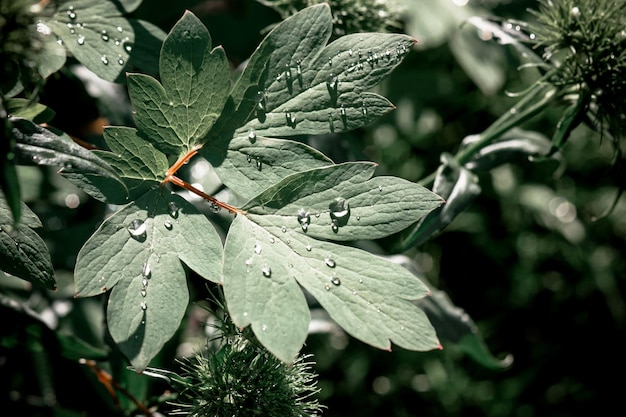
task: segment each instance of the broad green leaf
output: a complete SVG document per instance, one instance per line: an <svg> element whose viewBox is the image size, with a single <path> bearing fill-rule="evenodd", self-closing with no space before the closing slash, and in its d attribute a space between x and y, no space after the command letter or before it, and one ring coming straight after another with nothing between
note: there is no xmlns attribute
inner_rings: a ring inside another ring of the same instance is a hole
<svg viewBox="0 0 626 417"><path fill-rule="evenodd" d="M423 312L410 302L426 295L429 289L405 269L382 258L362 250L313 239L295 229L272 231L260 226L245 216L238 216L231 227L224 248L224 289L229 312L234 322L241 327L250 326L264 346L283 361L291 362L305 342L310 315L306 301L298 286L301 286L319 302L339 325L351 335L373 346L383 349L390 349L392 343L410 350L429 350L439 346L435 332Z"/></svg>
<svg viewBox="0 0 626 417"><path fill-rule="evenodd" d="M147 62L141 53L142 59L133 59L133 49L136 43L140 48L145 39L152 47L159 46L164 36L162 31L150 23L124 17L123 14L137 7L140 1L118 3L113 1L73 0L60 0L55 14L49 19L41 24L50 29L57 36L68 51L80 62L100 77L110 82L124 82L126 72L130 70L129 61L136 65ZM52 55L58 55L58 51L52 49Z"/></svg>
<svg viewBox="0 0 626 417"><path fill-rule="evenodd" d="M373 176L376 167L376 163L360 162L333 165L304 171L290 176L266 190L245 204L242 208L251 220L275 234L279 235L283 229L296 231L313 238L345 241L363 239L378 239L400 231L442 204L443 200L437 195L419 185L400 178L383 176Z"/></svg>
<svg viewBox="0 0 626 417"><path fill-rule="evenodd" d="M54 271L48 249L45 243L41 238L32 228L42 227L40 220L25 204L21 203L21 222L14 227L13 217L3 193L0 190L0 268L6 272L20 278L49 289L56 289L56 283L54 275Z"/></svg>
<svg viewBox="0 0 626 417"><path fill-rule="evenodd" d="M173 28L164 42L160 58L160 76L162 85L155 79L149 76L140 74L130 74L128 80L130 97L135 110L135 121L140 132L148 137L161 152L181 155L203 143L206 135L217 119L227 99L230 88L230 68L223 49L219 47L212 50L211 38L207 29L192 13L186 12Z"/></svg>
<svg viewBox="0 0 626 417"><path fill-rule="evenodd" d="M129 204L105 220L79 252L75 272L76 297L85 297L100 294L112 288L107 311L109 329L115 341L137 370L141 371L172 336L179 326L188 304L188 294L184 264L206 279L219 283L222 258L222 241L209 220L192 205L177 195L162 189L155 189Z"/></svg>
<svg viewBox="0 0 626 417"><path fill-rule="evenodd" d="M234 89L236 99L244 94L246 83L257 85L256 109L248 122L237 131L242 135L253 129L261 136L288 136L304 134L318 134L351 130L367 124L394 108L388 100L381 96L366 91L376 85L398 65L416 42L415 38L399 34L363 33L344 36L325 46L331 34L332 16L327 3L299 11L273 29L255 52Z"/></svg>
<svg viewBox="0 0 626 417"><path fill-rule="evenodd" d="M116 201L127 196L127 189L113 168L93 152L86 149L75 143L65 134L57 134L28 120L14 117L10 119L13 126L13 134L16 139L15 154L17 163L21 165L46 165L60 167L64 176L93 197L101 201Z"/></svg>
<svg viewBox="0 0 626 417"><path fill-rule="evenodd" d="M109 163L119 174L128 188L129 195L124 197L124 201L109 201L113 203L123 203L135 199L146 192L149 188L159 185L164 178L169 165L166 156L159 151L139 135L136 129L123 127L107 127L104 132L104 138L110 151L95 151L101 158Z"/></svg>
<svg viewBox="0 0 626 417"><path fill-rule="evenodd" d="M276 184L287 176L309 169L332 165L332 161L315 149L302 143L288 140L268 138L257 136L254 131L250 131L245 137L237 136L229 142L226 158L220 155L218 150L210 147L206 148L207 152L202 153L214 166L223 183L236 193L245 199L249 199Z"/></svg>

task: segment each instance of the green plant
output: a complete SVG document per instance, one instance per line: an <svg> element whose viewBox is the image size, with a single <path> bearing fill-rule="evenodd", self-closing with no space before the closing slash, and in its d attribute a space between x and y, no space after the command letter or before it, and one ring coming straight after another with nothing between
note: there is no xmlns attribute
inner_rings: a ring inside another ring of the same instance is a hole
<svg viewBox="0 0 626 417"><path fill-rule="evenodd" d="M535 76L513 106L477 134L467 134L458 150L442 153L436 170L415 181L377 173L377 163L352 161L336 163L309 142L323 134L334 139L370 127L396 107L377 90L406 59L417 40L404 34L352 32L398 28L399 20L379 2L350 2L342 5L359 12L353 15L340 12L341 4L261 2L278 10L284 20L274 25L243 67L233 73L225 51L214 43L204 23L187 10L167 34L146 21L126 16L139 8L140 1L32 3L13 2L1 29L4 63L0 115L2 130L0 216L1 270L37 285L30 293L8 277L0 302L29 325L2 335L2 347L17 351L21 342L30 347L44 388L53 386L46 372L46 348L74 366L79 362L95 371L118 411L152 413L148 405L178 404L178 412L194 415L311 415L320 411L310 356L301 353L310 334L311 311L327 313L326 322L373 347L389 350L393 344L409 350L425 351L455 345L487 369L505 369L512 360L492 357L473 321L404 257L375 256L377 243L385 246L382 255L416 251L457 221L485 194L485 176L514 165L558 161L571 135L585 123L611 139L617 162L623 125L621 63L623 2L602 1L592 7L565 2L542 2L534 23L478 18L468 19L481 35L515 47ZM133 107L133 127L107 126L99 146L89 145L49 125L54 111L35 102L45 80L67 65L66 53L103 79L125 84ZM43 222L20 198L20 166L58 167L60 175L105 207L84 237L67 284L62 282L55 297L39 288L55 289L60 276L39 233ZM189 320L191 303L216 286L224 291L211 314L219 318L217 342L176 363L182 370L170 371L171 345ZM76 308L91 314L77 335L58 325L55 305L66 295L70 287ZM566 107L543 133L522 129L557 104ZM164 378L177 393L150 399L144 375ZM564 227L560 231L572 242L581 234ZM560 200L559 213L571 207ZM128 361L135 372L124 373ZM369 12L382 20L367 19Z"/></svg>

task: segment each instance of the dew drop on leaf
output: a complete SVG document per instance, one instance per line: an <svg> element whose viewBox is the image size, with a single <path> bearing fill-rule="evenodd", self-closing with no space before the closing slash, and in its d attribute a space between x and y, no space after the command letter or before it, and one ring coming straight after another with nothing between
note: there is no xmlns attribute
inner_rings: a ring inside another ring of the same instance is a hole
<svg viewBox="0 0 626 417"><path fill-rule="evenodd" d="M331 223L331 228L333 232L337 233L338 231L338 224L336 219L333 219Z"/></svg>
<svg viewBox="0 0 626 417"><path fill-rule="evenodd" d="M146 226L143 220L138 219L134 219L136 220L131 221L127 228L128 231L133 238L138 238L145 237L146 233Z"/></svg>
<svg viewBox="0 0 626 417"><path fill-rule="evenodd" d="M118 26L117 29L117 31L121 33L123 32L123 28L120 26Z"/></svg>
<svg viewBox="0 0 626 417"><path fill-rule="evenodd" d="M256 243L254 246L254 251L256 254L260 254L262 250L262 248L260 244Z"/></svg>
<svg viewBox="0 0 626 417"><path fill-rule="evenodd" d="M248 134L248 138L253 144L256 140L256 133L254 129L250 129Z"/></svg>
<svg viewBox="0 0 626 417"><path fill-rule="evenodd" d="M124 61L125 62L123 58L120 56L122 55L118 56L118 60L117 61L119 65L124 65Z"/></svg>
<svg viewBox="0 0 626 417"><path fill-rule="evenodd" d="M106 42L109 41L109 36L106 30L102 30L101 35L101 39Z"/></svg>
<svg viewBox="0 0 626 417"><path fill-rule="evenodd" d="M267 331L267 327L268 328L266 324L263 324L262 326L262 330L263 332Z"/></svg>
<svg viewBox="0 0 626 417"><path fill-rule="evenodd" d="M147 305L143 300L140 304L141 309L145 311L147 309Z"/></svg>
<svg viewBox="0 0 626 417"><path fill-rule="evenodd" d="M326 258L325 261L325 263L328 267L333 268L336 266L336 262L331 258Z"/></svg>
<svg viewBox="0 0 626 417"><path fill-rule="evenodd" d="M311 251L312 250L312 246L309 244L307 244L306 247L305 247L307 251Z"/></svg>
<svg viewBox="0 0 626 417"><path fill-rule="evenodd" d="M171 201L168 203L168 207L169 215L174 218L177 218L178 216L179 209L175 202Z"/></svg>
<svg viewBox="0 0 626 417"><path fill-rule="evenodd" d="M77 39L77 43L80 45L83 45L85 42L85 37L83 35L79 35Z"/></svg>
<svg viewBox="0 0 626 417"><path fill-rule="evenodd" d="M256 158L256 166L257 170L261 171L262 167L262 161L258 158Z"/></svg>
<svg viewBox="0 0 626 417"><path fill-rule="evenodd" d="M143 264L142 269L142 277L146 278L150 278L151 274L151 268L149 264L147 262Z"/></svg>
<svg viewBox="0 0 626 417"><path fill-rule="evenodd" d="M326 291L329 291L331 287L330 286L327 282L324 287Z"/></svg>
<svg viewBox="0 0 626 417"><path fill-rule="evenodd" d="M147 277L143 277L142 280L142 287L145 288L148 286L148 281Z"/></svg>
<svg viewBox="0 0 626 417"><path fill-rule="evenodd" d="M168 230L172 230L173 226L173 225L169 220L165 220L167 221L164 221L164 227Z"/></svg>
<svg viewBox="0 0 626 417"><path fill-rule="evenodd" d="M271 275L271 268L269 266L265 265L262 268L262 273L264 277L270 277Z"/></svg>
<svg viewBox="0 0 626 417"><path fill-rule="evenodd" d="M310 216L310 212L304 209L300 209L297 215L297 218L300 225L303 231L307 231L311 219Z"/></svg>
<svg viewBox="0 0 626 417"><path fill-rule="evenodd" d="M285 228L287 227L283 226L282 225L281 230L284 234L285 233L287 229Z"/></svg>
<svg viewBox="0 0 626 417"><path fill-rule="evenodd" d="M348 201L340 197L338 197L329 204L330 216L332 223L332 228L335 233L337 228L340 226L344 226L347 222L350 215L350 209Z"/></svg>
<svg viewBox="0 0 626 417"><path fill-rule="evenodd" d="M102 63L102 64L107 65L108 65L109 62L107 57L105 56L107 55L102 55L100 58L100 59Z"/></svg>
<svg viewBox="0 0 626 417"><path fill-rule="evenodd" d="M142 289L141 292L140 291L142 297L146 297L147 293L148 292L144 289Z"/></svg>
<svg viewBox="0 0 626 417"><path fill-rule="evenodd" d="M332 277L331 279L331 283L336 286L339 286L341 283L340 279L337 277Z"/></svg>

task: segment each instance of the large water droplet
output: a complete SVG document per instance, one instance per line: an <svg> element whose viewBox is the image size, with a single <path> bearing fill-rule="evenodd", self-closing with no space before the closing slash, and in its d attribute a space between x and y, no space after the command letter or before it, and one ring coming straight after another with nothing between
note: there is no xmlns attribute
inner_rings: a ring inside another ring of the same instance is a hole
<svg viewBox="0 0 626 417"><path fill-rule="evenodd" d="M264 277L270 277L271 275L271 268L269 266L265 265L262 268L262 273Z"/></svg>
<svg viewBox="0 0 626 417"><path fill-rule="evenodd" d="M174 218L177 218L179 213L179 209L177 205L174 201L170 201L168 204L168 207L169 215Z"/></svg>
<svg viewBox="0 0 626 417"><path fill-rule="evenodd" d="M258 243L257 242L254 246L254 251L256 254L260 254L262 250L262 248L260 244Z"/></svg>
<svg viewBox="0 0 626 417"><path fill-rule="evenodd" d="M347 222L350 215L350 210L348 201L340 197L339 197L329 204L330 215L333 225L340 226L344 226Z"/></svg>
<svg viewBox="0 0 626 417"><path fill-rule="evenodd" d="M297 216L298 221L302 229L302 230L306 232L310 223L310 212L306 210L302 209L300 209Z"/></svg>
<svg viewBox="0 0 626 417"><path fill-rule="evenodd" d="M134 219L136 220L131 221L127 228L128 231L132 237L137 239L140 238L145 237L146 233L146 226L143 220L138 219Z"/></svg>
<svg viewBox="0 0 626 417"><path fill-rule="evenodd" d="M325 263L328 267L333 268L336 266L336 262L331 258L326 258L325 261Z"/></svg>

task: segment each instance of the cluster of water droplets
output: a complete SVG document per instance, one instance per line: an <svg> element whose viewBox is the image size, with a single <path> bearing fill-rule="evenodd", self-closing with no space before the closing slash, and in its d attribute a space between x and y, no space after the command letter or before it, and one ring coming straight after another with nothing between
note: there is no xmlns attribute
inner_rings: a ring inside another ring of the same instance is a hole
<svg viewBox="0 0 626 417"><path fill-rule="evenodd" d="M116 47L121 48L119 53L115 56L111 57L104 53L100 57L100 62L104 65L109 65L111 59L121 66L125 65L125 59L132 50L132 42L129 36L126 36L123 26L118 26L110 33L105 29L101 29L99 38L101 43L98 45L92 45L96 50L105 45L108 46L112 44ZM80 46L87 45L88 41L84 34L84 30L90 30L87 23L80 22L78 14L74 6L69 5L66 11L67 18L69 19L67 26L69 33L76 36L76 43ZM60 44L64 43L60 37L57 41Z"/></svg>

